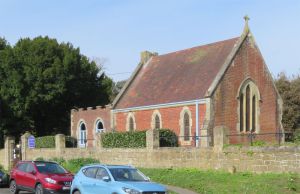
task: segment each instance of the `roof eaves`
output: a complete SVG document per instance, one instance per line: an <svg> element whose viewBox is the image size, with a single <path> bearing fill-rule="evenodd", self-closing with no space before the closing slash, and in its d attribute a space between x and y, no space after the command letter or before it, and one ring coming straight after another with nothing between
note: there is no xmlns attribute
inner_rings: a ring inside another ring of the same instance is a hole
<svg viewBox="0 0 300 194"><path fill-rule="evenodd" d="M152 57L145 63L140 62L139 64L131 76L127 81L119 93L114 100L112 104L112 109L114 109L121 98L126 91L127 89L135 78L138 73L140 70L141 68L142 70L143 65L147 65L146 66L151 62L152 58Z"/></svg>
<svg viewBox="0 0 300 194"><path fill-rule="evenodd" d="M230 65L236 55L242 44L247 37L250 32L249 27L248 29L248 25L244 30L238 41L228 56L225 61L215 78L210 86L206 92L205 97L210 97L214 92L218 85L222 79L226 71Z"/></svg>

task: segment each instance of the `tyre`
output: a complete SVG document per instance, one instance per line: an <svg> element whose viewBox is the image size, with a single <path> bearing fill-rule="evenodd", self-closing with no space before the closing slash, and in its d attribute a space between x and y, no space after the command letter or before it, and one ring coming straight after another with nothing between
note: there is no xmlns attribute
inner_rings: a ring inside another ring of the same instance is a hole
<svg viewBox="0 0 300 194"><path fill-rule="evenodd" d="M16 180L12 180L9 185L10 192L13 194L18 194L19 192L19 190L15 181Z"/></svg>
<svg viewBox="0 0 300 194"><path fill-rule="evenodd" d="M81 194L80 191L76 191L72 194Z"/></svg>
<svg viewBox="0 0 300 194"><path fill-rule="evenodd" d="M37 184L35 190L35 194L43 194L44 193L43 190L43 186L41 184Z"/></svg>

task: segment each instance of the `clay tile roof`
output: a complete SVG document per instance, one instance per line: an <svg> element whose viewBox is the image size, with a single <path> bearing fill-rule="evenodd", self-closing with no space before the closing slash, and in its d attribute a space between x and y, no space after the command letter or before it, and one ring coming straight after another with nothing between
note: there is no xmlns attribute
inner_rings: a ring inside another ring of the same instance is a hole
<svg viewBox="0 0 300 194"><path fill-rule="evenodd" d="M152 57L151 61L147 64L143 65L138 73L131 82L117 103L115 107L117 109L159 104L186 101L200 99L204 98L206 92L216 76L228 56L239 39L238 37L231 39L214 43L196 47L171 53Z"/></svg>

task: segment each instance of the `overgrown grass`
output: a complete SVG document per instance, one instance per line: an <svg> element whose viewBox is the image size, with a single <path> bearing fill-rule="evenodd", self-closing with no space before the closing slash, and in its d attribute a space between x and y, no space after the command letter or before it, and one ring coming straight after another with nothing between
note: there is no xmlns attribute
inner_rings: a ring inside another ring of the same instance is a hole
<svg viewBox="0 0 300 194"><path fill-rule="evenodd" d="M139 169L143 172L148 176L154 181L164 184L170 185L174 185L180 187L192 190L198 193L205 194L205 193L214 194L225 194L240 193L255 194L260 193L265 194L269 193L274 194L280 194L284 193L289 194L296 193L300 193L300 174L273 174L269 173L263 174L243 173L239 173L231 174L226 172L216 171L202 171L195 169Z"/></svg>

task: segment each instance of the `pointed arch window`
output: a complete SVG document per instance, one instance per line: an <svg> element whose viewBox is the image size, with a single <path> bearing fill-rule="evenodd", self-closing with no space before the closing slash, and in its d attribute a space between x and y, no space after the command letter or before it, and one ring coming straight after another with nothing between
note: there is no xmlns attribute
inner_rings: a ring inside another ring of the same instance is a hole
<svg viewBox="0 0 300 194"><path fill-rule="evenodd" d="M100 133L105 131L103 122L100 118L99 120L97 120L95 127L95 129L96 133Z"/></svg>
<svg viewBox="0 0 300 194"><path fill-rule="evenodd" d="M129 122L129 131L133 131L134 129L134 121L132 117L130 117Z"/></svg>
<svg viewBox="0 0 300 194"><path fill-rule="evenodd" d="M240 89L239 94L239 113L238 111L239 117L239 131L242 132L258 132L259 130L259 108L260 94L257 86L250 80L246 80Z"/></svg>
<svg viewBox="0 0 300 194"><path fill-rule="evenodd" d="M160 124L160 119L158 115L155 115L155 129L159 129L161 125Z"/></svg>
<svg viewBox="0 0 300 194"><path fill-rule="evenodd" d="M81 122L79 126L79 145L81 146L85 146L86 142L87 142L87 138L86 127L84 122Z"/></svg>
<svg viewBox="0 0 300 194"><path fill-rule="evenodd" d="M187 141L190 139L190 120L189 115L186 111L184 114L184 140Z"/></svg>

